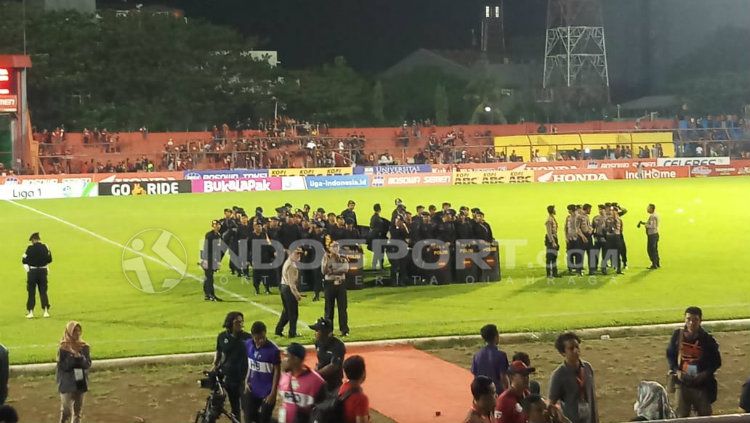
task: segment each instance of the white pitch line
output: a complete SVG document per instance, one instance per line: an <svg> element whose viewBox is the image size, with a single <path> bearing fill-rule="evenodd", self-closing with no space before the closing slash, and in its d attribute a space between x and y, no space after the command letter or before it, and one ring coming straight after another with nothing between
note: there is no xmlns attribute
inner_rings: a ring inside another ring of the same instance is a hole
<svg viewBox="0 0 750 423"><path fill-rule="evenodd" d="M53 220L71 227L81 232L85 233L102 241L126 250L142 257L165 267L180 272L175 267L159 259L131 248L78 225L29 206L10 200L5 201L19 207L23 208ZM244 302L246 302L262 310L278 316L282 313L264 305L253 301L249 299L220 286L215 286L216 289ZM185 275L201 283L204 279L186 271ZM299 322L303 327L308 324L300 320Z"/></svg>

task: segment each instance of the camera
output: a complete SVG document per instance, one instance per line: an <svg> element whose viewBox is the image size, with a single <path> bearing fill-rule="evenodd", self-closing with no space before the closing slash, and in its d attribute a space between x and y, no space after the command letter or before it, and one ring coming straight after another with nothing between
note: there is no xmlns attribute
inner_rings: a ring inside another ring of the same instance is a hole
<svg viewBox="0 0 750 423"><path fill-rule="evenodd" d="M204 409L197 412L195 423L214 423L223 415L227 417L231 423L240 423L231 413L227 412L224 406L227 396L226 391L226 387L224 383L224 376L219 370L203 371L204 377L198 380L199 388L206 389L211 391L207 399Z"/></svg>

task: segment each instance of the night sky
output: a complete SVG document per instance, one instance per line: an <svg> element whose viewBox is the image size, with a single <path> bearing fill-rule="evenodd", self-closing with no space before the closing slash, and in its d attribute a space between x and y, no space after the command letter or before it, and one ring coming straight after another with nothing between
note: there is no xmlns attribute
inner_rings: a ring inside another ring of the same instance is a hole
<svg viewBox="0 0 750 423"><path fill-rule="evenodd" d="M494 4L493 1L475 0L170 0L166 4L183 9L188 17L202 17L214 23L233 26L244 34L259 37L263 42L262 48L278 50L283 66L290 68L299 68L329 62L336 56L341 55L358 70L370 73L382 71L417 48L452 49L471 48L471 28L477 28L485 4ZM506 38L535 36L543 40L546 17L546 0L505 0L506 15L505 24Z"/></svg>

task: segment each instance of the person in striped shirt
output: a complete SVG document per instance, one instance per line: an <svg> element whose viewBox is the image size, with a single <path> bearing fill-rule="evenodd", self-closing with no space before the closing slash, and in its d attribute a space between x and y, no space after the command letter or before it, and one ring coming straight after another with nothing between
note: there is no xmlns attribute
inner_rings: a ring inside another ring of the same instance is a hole
<svg viewBox="0 0 750 423"><path fill-rule="evenodd" d="M302 421L307 421L314 405L322 401L326 397L325 380L317 373L304 364L306 352L305 347L297 343L291 343L286 350L286 357L284 361L284 372L279 380L278 389L282 402L280 406L277 419L279 423L294 423Z"/></svg>
<svg viewBox="0 0 750 423"><path fill-rule="evenodd" d="M280 350L274 343L268 340L266 335L267 331L266 325L262 322L256 320L251 327L251 334L252 338L246 341L249 369L247 380L247 386L243 400L243 409L246 423L270 423L277 396L277 389L280 377Z"/></svg>

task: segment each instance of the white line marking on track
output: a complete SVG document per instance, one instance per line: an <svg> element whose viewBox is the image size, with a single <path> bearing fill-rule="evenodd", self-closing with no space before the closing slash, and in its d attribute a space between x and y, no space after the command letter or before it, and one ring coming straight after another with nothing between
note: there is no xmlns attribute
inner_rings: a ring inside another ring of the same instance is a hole
<svg viewBox="0 0 750 423"><path fill-rule="evenodd" d="M165 267L179 272L179 270L167 263L159 259L135 250L83 227L32 207L9 200L5 200L9 203L41 215L87 234L102 241L126 250L142 257ZM269 307L251 300L218 285L214 288L237 299L250 304L262 310L278 316L282 313ZM203 283L203 278L202 278L186 271L186 276L198 282ZM309 325L303 321L299 320L298 323L304 327Z"/></svg>

